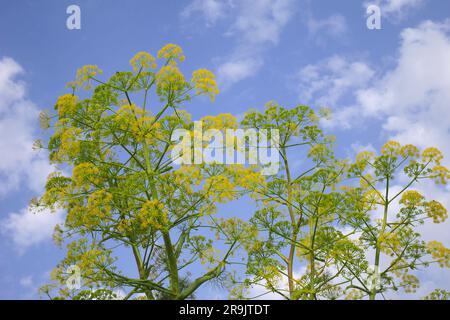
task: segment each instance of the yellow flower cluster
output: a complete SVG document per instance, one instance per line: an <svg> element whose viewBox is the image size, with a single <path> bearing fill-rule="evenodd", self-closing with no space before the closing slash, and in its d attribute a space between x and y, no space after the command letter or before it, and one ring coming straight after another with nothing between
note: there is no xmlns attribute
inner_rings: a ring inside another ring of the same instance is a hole
<svg viewBox="0 0 450 320"><path fill-rule="evenodd" d="M126 131L131 131L135 139L140 142L145 141L149 144L159 137L159 133L158 129L162 126L159 122L154 122L155 117L147 116L145 111L142 108L138 107L134 104L124 104L116 113L114 120L119 126L120 129Z"/></svg>
<svg viewBox="0 0 450 320"><path fill-rule="evenodd" d="M156 200L152 200L144 203L137 216L137 220L140 224L141 228L145 229L146 228L151 227L157 230L165 230L169 223L168 214L163 203Z"/></svg>
<svg viewBox="0 0 450 320"><path fill-rule="evenodd" d="M428 295L423 298L423 300L440 300L445 301L450 300L450 291L448 291L440 289L436 289Z"/></svg>
<svg viewBox="0 0 450 320"><path fill-rule="evenodd" d="M372 161L375 156L376 155L372 152L368 151L361 151L356 157L356 159L355 164L359 171L364 171L368 164L369 163Z"/></svg>
<svg viewBox="0 0 450 320"><path fill-rule="evenodd" d="M440 267L444 267L449 268L450 266L450 249L446 248L443 244L437 241L432 241L427 244L427 248L429 253L432 257L434 259L438 262Z"/></svg>
<svg viewBox="0 0 450 320"><path fill-rule="evenodd" d="M125 103L123 103L117 112L117 116L131 116L135 117L142 116L145 114L145 111L141 108L137 106L134 104L130 104L127 102Z"/></svg>
<svg viewBox="0 0 450 320"><path fill-rule="evenodd" d="M440 202L436 201L430 201L432 202L427 202L425 205L425 210L427 214L428 217L432 218L434 223L440 223L444 222L448 218L448 214L446 209Z"/></svg>
<svg viewBox="0 0 450 320"><path fill-rule="evenodd" d="M124 219L120 219L117 225L117 228L118 232L124 235L125 235L129 234L132 230L132 224L130 220L125 218Z"/></svg>
<svg viewBox="0 0 450 320"><path fill-rule="evenodd" d="M419 288L420 284L419 279L415 276L410 274L404 273L406 274L403 274L401 283L400 283L406 293L414 293Z"/></svg>
<svg viewBox="0 0 450 320"><path fill-rule="evenodd" d="M268 265L264 265L256 270L255 271L255 276L264 279L267 283L267 285L271 286L271 285L275 286L279 283L283 276L279 269L277 265L271 264L266 264Z"/></svg>
<svg viewBox="0 0 450 320"><path fill-rule="evenodd" d="M443 158L441 151L436 148L427 148L422 152L422 156L423 162L433 162L437 165L441 165L440 164Z"/></svg>
<svg viewBox="0 0 450 320"><path fill-rule="evenodd" d="M242 220L237 218L233 218L227 219L220 218L219 221L220 228L216 229L216 239L219 240L222 234L226 235L226 239L240 240L245 248L252 248L255 242L258 235L258 231L256 227Z"/></svg>
<svg viewBox="0 0 450 320"><path fill-rule="evenodd" d="M158 66L156 64L156 60L150 53L142 51L136 54L130 61L131 66L132 66L134 71L136 72L142 69L143 70L150 69L154 69Z"/></svg>
<svg viewBox="0 0 450 320"><path fill-rule="evenodd" d="M212 195L212 200L221 203L234 199L234 191L236 187L228 178L224 176L219 175L215 176L206 179L204 187L204 191Z"/></svg>
<svg viewBox="0 0 450 320"><path fill-rule="evenodd" d="M216 249L211 245L208 245L205 250L202 250L199 254L200 261L202 265L209 264L213 264L219 261L220 255L220 250Z"/></svg>
<svg viewBox="0 0 450 320"><path fill-rule="evenodd" d="M446 167L439 165L437 166L435 166L432 170L432 175L438 185L439 184L446 185L448 181L449 179L450 181L450 171Z"/></svg>
<svg viewBox="0 0 450 320"><path fill-rule="evenodd" d="M99 273L96 269L99 265L104 264L109 261L108 257L108 253L104 250L96 248L91 248L81 254L78 258L78 265L81 269L84 281L88 281L96 275Z"/></svg>
<svg viewBox="0 0 450 320"><path fill-rule="evenodd" d="M155 118L152 116L147 116L145 111L141 108L133 104L124 104L116 113L114 120L119 126L121 130L127 131L130 130L136 140L140 142L145 141L148 143L154 142L153 141L158 138L158 130L162 125L158 122L154 122Z"/></svg>
<svg viewBox="0 0 450 320"><path fill-rule="evenodd" d="M102 70L100 69L95 65L87 65L77 70L76 76L76 80L75 82L77 86L83 86L83 84L86 90L90 89L90 80L98 74L102 74Z"/></svg>
<svg viewBox="0 0 450 320"><path fill-rule="evenodd" d="M58 151L56 160L61 160L67 158L65 157L71 158L75 157L79 154L81 143L79 139L82 129L76 127L72 127L64 130L61 134L61 144Z"/></svg>
<svg viewBox="0 0 450 320"><path fill-rule="evenodd" d="M268 119L274 119L278 117L280 106L276 101L270 101L266 103L264 107L265 109L265 114Z"/></svg>
<svg viewBox="0 0 450 320"><path fill-rule="evenodd" d="M92 217L86 214L86 209L83 203L80 205L71 205L68 209L65 225L70 228L78 228L80 227L85 228L89 228L94 226L97 224L92 223L91 219Z"/></svg>
<svg viewBox="0 0 450 320"><path fill-rule="evenodd" d="M68 115L72 115L76 112L77 108L78 97L74 95L70 94L66 94L61 96L57 99L57 101L55 107L55 108L58 112L60 118L65 116Z"/></svg>
<svg viewBox="0 0 450 320"><path fill-rule="evenodd" d="M389 141L382 147L381 151L383 155L387 155L396 156L400 154L402 150L401 144L395 141L391 141L393 140Z"/></svg>
<svg viewBox="0 0 450 320"><path fill-rule="evenodd" d="M309 149L308 156L309 157L315 161L320 162L321 162L325 161L329 151L326 145L322 144L316 144Z"/></svg>
<svg viewBox="0 0 450 320"><path fill-rule="evenodd" d="M364 204L368 206L366 207L369 208L375 209L377 205L381 205L384 204L384 200L385 199L381 198L380 193L372 189L371 189L366 192L365 192L363 196ZM365 183L364 179L361 183Z"/></svg>
<svg viewBox="0 0 450 320"><path fill-rule="evenodd" d="M80 188L89 186L92 184L96 184L100 183L99 173L100 173L99 169L95 165L91 163L81 163L73 168L72 178L74 186Z"/></svg>
<svg viewBox="0 0 450 320"><path fill-rule="evenodd" d="M202 179L202 175L199 166L195 165L184 165L174 172L175 178L175 182L178 184L190 186L191 184L198 185L201 183Z"/></svg>
<svg viewBox="0 0 450 320"><path fill-rule="evenodd" d="M137 142L146 141L148 145L156 140L160 136L158 133L158 129L161 128L161 124L158 122L154 122L155 117L149 117L145 116L137 119L133 119L131 126L131 131Z"/></svg>
<svg viewBox="0 0 450 320"><path fill-rule="evenodd" d="M379 238L378 239L378 245L381 251L382 252L393 257L400 251L401 246L401 242L398 235L394 233L389 233L391 234L381 234Z"/></svg>
<svg viewBox="0 0 450 320"><path fill-rule="evenodd" d="M168 44L158 51L157 57L160 59L165 59L169 61L169 64L175 64L175 59L179 60L181 62L185 61L185 57L181 48L181 47L178 46L174 44Z"/></svg>
<svg viewBox="0 0 450 320"><path fill-rule="evenodd" d="M176 66L170 65L162 67L156 75L156 79L157 91L158 95L162 95L168 92L176 92L180 91L186 87L186 81L183 74L181 72Z"/></svg>
<svg viewBox="0 0 450 320"><path fill-rule="evenodd" d="M47 181L46 191L40 199L35 199L37 198L32 199L32 205L37 206L41 205L45 205L52 209L59 205L63 206L63 199L65 199L68 193L68 189L64 187L58 186L49 186L49 182L55 177L61 176L59 172L53 172L48 176Z"/></svg>
<svg viewBox="0 0 450 320"><path fill-rule="evenodd" d="M235 116L231 114L227 113L223 114L220 114L216 116L207 116L202 118L201 120L203 127L204 130L211 129L216 129L220 130L229 129L234 129L238 127L238 122Z"/></svg>
<svg viewBox="0 0 450 320"><path fill-rule="evenodd" d="M415 158L419 157L419 151L417 147L409 144L402 147L399 154L406 158L407 157L411 157Z"/></svg>
<svg viewBox="0 0 450 320"><path fill-rule="evenodd" d="M67 219L66 224L71 227L81 227L84 229L88 229L95 228L101 224L107 218L111 217L112 201L112 195L104 190L98 190L88 195L87 205L84 205L82 202L76 205L71 205L68 211Z"/></svg>
<svg viewBox="0 0 450 320"><path fill-rule="evenodd" d="M142 108L138 107L134 104L131 104L125 103L118 109L114 118L115 122L119 125L120 129L124 130L128 130L132 123L134 121L139 117L144 116L145 112Z"/></svg>
<svg viewBox="0 0 450 320"><path fill-rule="evenodd" d="M73 273L67 272L68 266L76 265L81 270L83 285L88 286L92 283L92 279L99 273L99 265L113 262L109 254L111 251L104 250L96 246L93 243L89 244L86 238L82 238L82 239L74 241L68 244L67 247L68 252L66 257L51 274L51 279L59 281L63 284L67 281L67 277L70 277ZM66 292L67 295L70 292Z"/></svg>
<svg viewBox="0 0 450 320"><path fill-rule="evenodd" d="M212 102L215 98L215 97L219 92L215 78L214 74L210 71L206 69L200 69L195 71L194 70L191 81L196 89L196 93L199 95L203 94L209 96Z"/></svg>
<svg viewBox="0 0 450 320"><path fill-rule="evenodd" d="M265 178L259 171L253 170L242 165L235 164L237 165L232 165L229 169L230 173L233 177L235 185L248 190L256 190L265 187L266 183Z"/></svg>
<svg viewBox="0 0 450 320"><path fill-rule="evenodd" d="M409 190L409 191L404 192L400 201L400 204L402 204L408 207L414 207L423 205L424 196L422 195L418 192L413 190Z"/></svg>
<svg viewBox="0 0 450 320"><path fill-rule="evenodd" d="M91 194L88 198L87 209L87 213L92 216L96 220L101 220L111 216L111 203L113 198L111 194L104 190L97 190Z"/></svg>

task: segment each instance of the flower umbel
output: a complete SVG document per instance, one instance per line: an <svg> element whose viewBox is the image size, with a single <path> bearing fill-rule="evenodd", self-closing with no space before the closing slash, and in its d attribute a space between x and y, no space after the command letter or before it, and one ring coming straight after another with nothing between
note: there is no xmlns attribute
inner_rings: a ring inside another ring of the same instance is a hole
<svg viewBox="0 0 450 320"><path fill-rule="evenodd" d="M136 54L130 61L131 66L132 66L134 71L136 72L140 70L140 69L144 70L149 69L155 69L157 65L156 64L156 60L151 54L147 52L141 51Z"/></svg>
<svg viewBox="0 0 450 320"><path fill-rule="evenodd" d="M206 69L200 69L193 72L192 79L191 81L196 89L196 93L199 95L208 95L213 102L215 97L219 92L215 78L214 74L210 71Z"/></svg>
<svg viewBox="0 0 450 320"><path fill-rule="evenodd" d="M167 60L169 64L176 64L175 60L179 60L181 62L185 61L185 57L181 48L181 47L178 46L174 44L168 44L163 47L163 48L159 50L157 57L160 59L165 59Z"/></svg>

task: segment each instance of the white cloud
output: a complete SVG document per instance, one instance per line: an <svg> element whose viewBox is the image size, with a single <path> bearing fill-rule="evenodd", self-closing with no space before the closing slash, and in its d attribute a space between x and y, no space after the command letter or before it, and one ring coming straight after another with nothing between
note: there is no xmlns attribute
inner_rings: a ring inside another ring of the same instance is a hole
<svg viewBox="0 0 450 320"><path fill-rule="evenodd" d="M2 225L0 229L1 233L5 234L12 239L17 248L22 252L28 248L49 240L50 239L56 224L62 223L63 219L63 215L62 211L51 212L50 210L46 210L38 212L34 212L28 208L24 208L18 213L10 213L7 218L1 221Z"/></svg>
<svg viewBox="0 0 450 320"><path fill-rule="evenodd" d="M243 57L245 58L241 58L231 59L225 62L218 67L217 73L219 82L222 86L222 88L227 88L233 84L252 76L256 74L262 65L263 63L261 59L252 59Z"/></svg>
<svg viewBox="0 0 450 320"><path fill-rule="evenodd" d="M365 6L372 4L379 5L382 11L382 15L393 16L399 18L403 17L407 13L412 10L420 8L425 2L425 0L377 0L373 1L366 1Z"/></svg>
<svg viewBox="0 0 450 320"><path fill-rule="evenodd" d="M291 0L263 0L255 1L249 0L239 1L240 5L238 16L231 29L229 34L238 34L242 39L241 41L258 45L269 43L276 44L279 40L280 34L284 27L293 15L293 6L294 2Z"/></svg>
<svg viewBox="0 0 450 320"><path fill-rule="evenodd" d="M42 192L44 187L46 178L54 169L49 163L45 152L38 153L32 150L33 143L36 138L35 130L37 126L39 110L33 103L26 98L26 90L25 83L17 79L24 71L20 65L11 58L2 58L0 62L0 137L0 149L2 153L0 159L0 197L5 197L20 189L21 194L31 191L35 193ZM0 230L2 234L12 239L18 249L22 251L31 246L37 244L50 238L55 224L62 221L62 212L52 213L46 211L33 214L28 208L24 208L18 213L11 213L0 221L1 225Z"/></svg>
<svg viewBox="0 0 450 320"><path fill-rule="evenodd" d="M39 111L35 105L25 97L25 85L22 81L15 79L24 72L20 65L10 58L0 59L0 137L0 148L2 155L0 158L0 196L5 195L10 192L16 190L20 186L24 186L33 191L40 191L44 180L48 174L52 171L52 167L47 163L45 154L33 152L32 148Z"/></svg>
<svg viewBox="0 0 450 320"><path fill-rule="evenodd" d="M24 287L32 287L33 285L33 277L31 275L23 277L19 281L20 285Z"/></svg>
<svg viewBox="0 0 450 320"><path fill-rule="evenodd" d="M293 15L295 1L291 0L260 0L256 1L250 0L229 0L225 1L211 0L193 0L181 11L181 16L186 19L191 17L195 14L199 13L205 18L207 26L215 25L221 19L228 18L231 20L231 24L224 34L225 36L235 38L236 44L229 54L216 59L217 65L217 72L219 87L223 90L228 88L240 81L256 75L264 64L264 51L267 50L268 45L276 45L279 41L280 36L282 31Z"/></svg>
<svg viewBox="0 0 450 320"><path fill-rule="evenodd" d="M208 26L215 24L219 20L225 17L227 9L230 7L231 3L230 1L216 0L195 0L188 4L181 13L181 16L186 19L190 18L197 13L201 13L204 17L206 21Z"/></svg>
<svg viewBox="0 0 450 320"><path fill-rule="evenodd" d="M347 22L345 17L340 14L334 14L324 19L315 19L311 14L307 20L307 27L309 32L312 36L316 38L321 35L326 34L332 37L340 37L345 34L348 30Z"/></svg>
<svg viewBox="0 0 450 320"><path fill-rule="evenodd" d="M361 106L360 111L368 117L376 117L386 119L382 127L395 138L405 143L414 143L423 148L432 144L443 149L450 157L450 146L448 142L450 137L450 59L450 37L448 33L450 29L450 23L438 24L426 21L417 28L403 30L401 37L402 41L400 46L398 60L395 68L384 75L380 81L356 94L357 105Z"/></svg>
<svg viewBox="0 0 450 320"><path fill-rule="evenodd" d="M352 62L340 56L334 56L315 64L311 64L304 67L300 70L294 78L296 82L296 89L301 100L322 106L335 107L343 96L356 89L364 88L373 77L375 73L368 65L363 62Z"/></svg>
<svg viewBox="0 0 450 320"><path fill-rule="evenodd" d="M261 0L257 1L247 0L243 0L236 3L235 10L236 17L227 33L228 36L236 37L237 44L229 56L221 59L218 69L218 80L221 88L225 89L240 81L255 75L264 64L263 54L269 45L276 45L279 41L280 36L282 31L293 15L295 2L291 0Z"/></svg>
<svg viewBox="0 0 450 320"><path fill-rule="evenodd" d="M13 101L18 100L22 98L24 94L24 88L23 83L13 80L17 75L23 72L21 66L16 63L13 59L9 58L4 58L0 60L0 115L8 111L11 106Z"/></svg>
<svg viewBox="0 0 450 320"><path fill-rule="evenodd" d="M323 62L303 68L301 74L304 78L299 87L304 97L324 103L330 103L335 110L334 119L330 124L339 127L353 127L366 121L373 119L380 123L382 131L387 138L397 140L404 144L411 143L423 148L434 146L442 150L445 156L445 165L450 167L450 58L450 20L443 23L425 22L414 28L407 28L401 34L401 39L394 67L384 72L378 72L379 77L375 77L375 71L365 62L350 62L346 59L333 57ZM428 197L439 201L450 209L450 187L442 188L431 182L422 182L414 187ZM420 228L425 240L437 240L443 242L446 246L450 246L450 235L448 231L450 225L449 221L438 225L429 223ZM421 274L421 278L427 286L427 292L431 288L450 288L449 272L442 272L434 266ZM336 67L330 66L329 60L337 60ZM424 295L422 290L414 296ZM441 274L440 281L434 275ZM355 144L356 150L361 147Z"/></svg>
<svg viewBox="0 0 450 320"><path fill-rule="evenodd" d="M450 60L446 57L450 56L450 22L440 24L427 21L416 28L405 29L401 35L401 42L395 67L375 78L376 71L364 61L351 62L343 57L334 56L321 62L303 67L296 76L298 83L297 89L302 100L327 105L336 111L329 125L349 127L365 118L385 119L382 127L394 137L405 143L415 143L422 147L428 146L430 141L450 154L450 146L447 142L450 128L450 110L448 106L450 101Z"/></svg>

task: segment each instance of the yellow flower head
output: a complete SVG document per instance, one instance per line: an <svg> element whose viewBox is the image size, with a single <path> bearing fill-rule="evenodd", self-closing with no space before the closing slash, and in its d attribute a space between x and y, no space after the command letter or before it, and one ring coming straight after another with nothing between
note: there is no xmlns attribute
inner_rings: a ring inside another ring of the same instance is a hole
<svg viewBox="0 0 450 320"><path fill-rule="evenodd" d="M237 129L238 125L238 122L235 116L231 114L227 113L223 114L220 114L216 116L208 116L204 117L201 119L203 127L204 130L211 129L216 129L220 130L229 129Z"/></svg>
<svg viewBox="0 0 450 320"><path fill-rule="evenodd" d="M163 47L163 48L159 50L157 57L160 59L164 59L168 60L170 64L176 64L175 60L177 59L181 62L185 61L185 57L181 48L181 47L178 46L174 44L168 44Z"/></svg>
<svg viewBox="0 0 450 320"><path fill-rule="evenodd" d="M448 214L446 209L440 202L436 201L432 201L425 204L425 210L427 214L428 217L432 218L434 223L441 223L445 221L448 217Z"/></svg>
<svg viewBox="0 0 450 320"><path fill-rule="evenodd" d="M132 66L134 71L136 72L140 70L141 69L145 70L146 69L155 69L157 65L156 64L156 60L151 54L147 52L141 51L136 54L130 61L131 66Z"/></svg>
<svg viewBox="0 0 450 320"><path fill-rule="evenodd" d="M432 257L434 259L438 262L440 267L450 267L450 249L446 248L443 244L437 241L432 241L427 244L427 248L429 253Z"/></svg>
<svg viewBox="0 0 450 320"><path fill-rule="evenodd" d="M437 166L435 166L432 170L432 174L436 182L436 183L444 185L447 184L447 181L450 180L450 172L446 167L439 165Z"/></svg>
<svg viewBox="0 0 450 320"><path fill-rule="evenodd" d="M131 131L133 135L137 141L145 141L149 144L153 143L155 139L162 138L160 132L157 130L161 128L161 123L155 121L154 117L143 116L143 117L137 119L133 119L131 123Z"/></svg>
<svg viewBox="0 0 450 320"><path fill-rule="evenodd" d="M403 157L411 157L415 158L419 156L419 151L417 147L409 144L410 145L406 145L401 148L400 153Z"/></svg>
<svg viewBox="0 0 450 320"><path fill-rule="evenodd" d="M400 143L399 143L395 141L388 141L382 148L382 154L384 155L398 156L401 152L402 147L401 147Z"/></svg>
<svg viewBox="0 0 450 320"><path fill-rule="evenodd" d="M76 77L76 81L79 86L85 85L83 86L86 90L90 89L90 79L91 79L97 75L102 73L102 70L100 69L95 65L86 65L81 68L77 70Z"/></svg>
<svg viewBox="0 0 450 320"><path fill-rule="evenodd" d="M70 94L66 94L59 97L54 108L58 111L59 117L62 117L66 115L72 115L76 112L78 99L77 96Z"/></svg>
<svg viewBox="0 0 450 320"><path fill-rule="evenodd" d="M74 186L79 187L86 186L92 184L97 184L99 181L99 175L100 171L99 170L94 164L90 163L80 163L80 164L74 167L73 169L73 173L72 178Z"/></svg>
<svg viewBox="0 0 450 320"><path fill-rule="evenodd" d="M206 69L200 69L195 71L194 70L191 81L196 89L196 93L199 95L203 94L209 96L212 102L215 98L215 97L219 92L215 78L214 74L210 71Z"/></svg>
<svg viewBox="0 0 450 320"><path fill-rule="evenodd" d="M90 195L88 199L88 203L86 209L86 218L92 222L97 224L101 222L101 220L111 216L111 208L112 198L113 198L111 194L104 190L97 190Z"/></svg>
<svg viewBox="0 0 450 320"><path fill-rule="evenodd" d="M369 151L362 151L356 156L356 160L355 164L358 168L361 171L365 170L365 169L370 162L372 161L375 156L375 155L373 152Z"/></svg>
<svg viewBox="0 0 450 320"><path fill-rule="evenodd" d="M58 151L58 159L72 158L78 155L81 145L79 138L82 131L83 130L79 128L74 127L66 129L62 132L61 137L61 143L60 147Z"/></svg>
<svg viewBox="0 0 450 320"><path fill-rule="evenodd" d="M204 191L209 192L212 196L213 200L219 203L223 203L230 200L234 199L234 192L236 187L227 177L218 175L219 176L215 176L208 178L205 182Z"/></svg>
<svg viewBox="0 0 450 320"><path fill-rule="evenodd" d="M394 256L396 251L397 252L400 250L401 246L401 242L399 237L397 233L393 233L389 234L381 234L378 240L378 246L380 247L381 251L387 255Z"/></svg>
<svg viewBox="0 0 450 320"><path fill-rule="evenodd" d="M366 206L375 208L376 205L381 204L382 204L384 200L385 199L381 198L380 193L372 189L364 193L363 198L364 202Z"/></svg>
<svg viewBox="0 0 450 320"><path fill-rule="evenodd" d="M402 204L406 206L411 207L419 206L423 204L424 196L423 196L418 192L413 190L409 190L409 191L404 192L400 201L400 204Z"/></svg>
<svg viewBox="0 0 450 320"><path fill-rule="evenodd" d="M433 162L439 166L443 158L441 151L436 148L427 148L422 152L422 156L423 162Z"/></svg>
<svg viewBox="0 0 450 320"><path fill-rule="evenodd" d="M405 273L402 277L401 285L407 294L408 293L414 293L419 287L420 282L418 278L413 275L412 275Z"/></svg>
<svg viewBox="0 0 450 320"><path fill-rule="evenodd" d="M163 66L159 71L156 76L157 92L159 95L163 95L164 93L169 91L176 92L181 90L186 87L186 82L184 76L179 69L175 66L171 65Z"/></svg>
<svg viewBox="0 0 450 320"><path fill-rule="evenodd" d="M168 225L169 221L167 212L163 203L156 200L152 200L144 203L142 207L137 216L137 219L143 229L150 227L159 230L164 230Z"/></svg>
<svg viewBox="0 0 450 320"><path fill-rule="evenodd" d="M325 161L329 153L328 149L327 148L324 144L316 144L310 148L308 152L308 156L316 161Z"/></svg>

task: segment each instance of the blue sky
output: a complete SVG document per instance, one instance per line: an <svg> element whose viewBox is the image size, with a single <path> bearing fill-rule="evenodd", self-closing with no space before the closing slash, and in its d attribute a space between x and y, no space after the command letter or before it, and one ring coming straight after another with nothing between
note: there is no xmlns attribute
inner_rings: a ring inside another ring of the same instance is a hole
<svg viewBox="0 0 450 320"><path fill-rule="evenodd" d="M29 199L41 191L47 174L52 170L44 155L31 152L31 143L42 134L37 127L38 110L52 108L57 97L67 91L65 84L73 79L76 69L87 64L96 64L108 74L129 68L128 62L135 53L142 50L155 53L166 43L179 43L187 57L182 69L187 73L202 66L214 71L218 78L221 92L212 106L208 100L196 100L185 107L197 118L204 115L228 112L240 115L250 108L262 108L267 101L274 100L287 107L305 103L315 107L327 106L333 109L333 119L324 123L325 129L338 136L337 151L341 157L352 156L361 149L378 149L387 139L392 138L424 147L434 145L442 149L450 160L450 2L437 0L374 0L370 2L353 0L338 1L326 0L225 0L147 1L141 0L49 1L1 1L0 27L0 298L36 298L38 287L48 279L49 273L64 253L50 242L53 225L62 220L62 213L35 216L26 210ZM423 296L437 286L450 289L450 277L447 271L434 269L421 276L423 287L416 296ZM366 26L366 6L372 3L382 8L382 30L369 30ZM66 29L66 7L76 3L81 9L81 30ZM424 229L424 237L433 237L450 246L447 223L432 229ZM432 185L423 185L423 191L450 206L449 189L438 189ZM199 297L221 296L214 288L204 288Z"/></svg>

